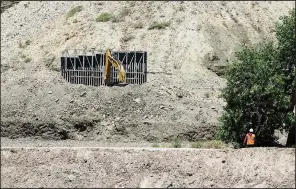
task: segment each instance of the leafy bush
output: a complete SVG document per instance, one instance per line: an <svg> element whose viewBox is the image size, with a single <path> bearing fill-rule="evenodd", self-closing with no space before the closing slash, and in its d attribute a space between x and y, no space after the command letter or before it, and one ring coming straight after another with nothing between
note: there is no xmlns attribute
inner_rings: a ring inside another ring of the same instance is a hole
<svg viewBox="0 0 296 189"><path fill-rule="evenodd" d="M79 12L83 10L83 7L81 6L77 6L71 9L70 10L67 14L66 16L66 20L67 19L74 16L75 14L75 13Z"/></svg>
<svg viewBox="0 0 296 189"><path fill-rule="evenodd" d="M157 29L164 29L169 26L170 26L170 22L163 22L159 23L155 21L148 27L148 30Z"/></svg>
<svg viewBox="0 0 296 189"><path fill-rule="evenodd" d="M282 17L283 22L277 25L277 37L279 42L277 47L271 42L260 43L257 47L251 48L245 47L240 51L236 53L237 60L232 63L226 71L227 87L222 92L222 97L226 99L227 104L220 120L221 125L218 129L217 138L227 142L236 142L241 144L243 139L243 135L248 129L253 128L257 137L258 145L272 145L274 142L274 129L287 130L295 125L290 101L292 88L295 87L296 74L293 70L295 67L295 9L288 16Z"/></svg>
<svg viewBox="0 0 296 189"><path fill-rule="evenodd" d="M284 16L279 18L282 22L277 23L276 26L276 35L279 43L278 47L279 51L279 61L281 66L283 70L283 74L285 75L285 80L286 86L285 90L289 92L291 92L291 88L296 88L296 81L295 74L296 61L295 63L296 57L296 47L295 26L295 9L296 8L292 9L289 16Z"/></svg>
<svg viewBox="0 0 296 189"><path fill-rule="evenodd" d="M107 22L111 20L111 19L115 17L111 14L109 13L103 13L99 15L98 15L96 19L96 22Z"/></svg>

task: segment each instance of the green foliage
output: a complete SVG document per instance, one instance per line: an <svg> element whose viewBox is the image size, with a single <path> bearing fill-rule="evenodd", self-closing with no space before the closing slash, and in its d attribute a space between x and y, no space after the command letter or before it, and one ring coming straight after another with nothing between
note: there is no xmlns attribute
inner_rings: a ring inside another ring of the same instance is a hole
<svg viewBox="0 0 296 189"><path fill-rule="evenodd" d="M172 142L171 143L173 148L181 148L181 144L177 137L175 135L172 139Z"/></svg>
<svg viewBox="0 0 296 189"><path fill-rule="evenodd" d="M161 146L157 143L153 143L152 146L152 147L157 148Z"/></svg>
<svg viewBox="0 0 296 189"><path fill-rule="evenodd" d="M169 26L170 26L170 22L161 22L159 23L155 21L148 27L148 30L157 29L164 29Z"/></svg>
<svg viewBox="0 0 296 189"><path fill-rule="evenodd" d="M217 133L217 138L227 142L236 142L241 144L243 139L243 134L250 128L254 128L257 140L259 145L268 145L273 144L274 140L273 135L275 129L287 130L292 126L296 124L293 116L293 112L289 109L290 105L291 90L295 83L296 74L293 70L295 66L295 8L290 12L290 16L285 16L281 18L282 22L277 24L276 29L276 33L278 40L278 47L271 42L260 43L257 47L253 48L244 47L244 49L236 53L236 59L229 67L226 72L227 86L222 92L222 96L228 104L224 107L224 111L220 119L220 126Z"/></svg>
<svg viewBox="0 0 296 189"><path fill-rule="evenodd" d="M279 59L281 67L284 70L286 86L285 87L286 90L289 94L291 91L291 89L296 87L296 74L294 70L296 65L296 52L295 21L295 8L290 11L290 15L286 16L280 17L281 22L277 23L276 28L276 34L278 41L278 48L280 53L279 55Z"/></svg>
<svg viewBox="0 0 296 189"><path fill-rule="evenodd" d="M109 13L103 13L99 15L98 15L96 19L96 22L107 22L111 20L111 19L115 17L111 14Z"/></svg>
<svg viewBox="0 0 296 189"><path fill-rule="evenodd" d="M79 12L83 10L83 7L81 6L77 6L71 9L70 10L67 14L66 16L66 20L67 19L74 16L75 14L75 13Z"/></svg>

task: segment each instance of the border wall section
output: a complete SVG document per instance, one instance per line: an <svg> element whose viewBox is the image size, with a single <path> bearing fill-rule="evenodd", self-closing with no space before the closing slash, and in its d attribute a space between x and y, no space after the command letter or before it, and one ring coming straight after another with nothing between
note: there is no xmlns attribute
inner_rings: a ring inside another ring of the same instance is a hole
<svg viewBox="0 0 296 189"><path fill-rule="evenodd" d="M89 50L69 49L62 52L61 63L61 73L64 79L73 84L81 84L95 86L105 85L104 81L105 69L105 52L97 50ZM147 80L147 52L141 51L112 51L112 56L119 60L123 64L126 74L126 84L144 84ZM111 82L115 84L119 82L118 79L118 73L116 69L112 66L111 73Z"/></svg>

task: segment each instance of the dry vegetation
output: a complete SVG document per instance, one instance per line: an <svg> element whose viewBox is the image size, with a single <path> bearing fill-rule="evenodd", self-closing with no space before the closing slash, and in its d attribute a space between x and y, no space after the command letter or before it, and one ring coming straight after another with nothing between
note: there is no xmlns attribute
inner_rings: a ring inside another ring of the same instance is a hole
<svg viewBox="0 0 296 189"><path fill-rule="evenodd" d="M226 148L226 144L221 141L215 140L211 140L207 141L198 141L191 144L191 147L194 148L199 148L214 149L221 149Z"/></svg>
<svg viewBox="0 0 296 189"><path fill-rule="evenodd" d="M83 7L81 6L75 6L77 7L72 7L74 8L70 9L66 16L66 20L67 19L74 16L75 14L83 10Z"/></svg>
<svg viewBox="0 0 296 189"><path fill-rule="evenodd" d="M164 29L170 26L170 22L160 22L154 21L148 28L148 30L159 29L157 30Z"/></svg>
<svg viewBox="0 0 296 189"><path fill-rule="evenodd" d="M96 22L107 22L114 18L114 16L110 13L102 13L96 17Z"/></svg>

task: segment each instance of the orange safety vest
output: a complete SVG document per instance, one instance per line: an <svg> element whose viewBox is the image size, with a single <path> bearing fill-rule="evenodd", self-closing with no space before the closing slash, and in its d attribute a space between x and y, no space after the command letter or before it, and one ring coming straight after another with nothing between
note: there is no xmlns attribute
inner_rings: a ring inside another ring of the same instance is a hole
<svg viewBox="0 0 296 189"><path fill-rule="evenodd" d="M255 135L253 134L249 135L249 134L246 135L247 139L247 145L254 145L255 141L254 138L255 140Z"/></svg>

